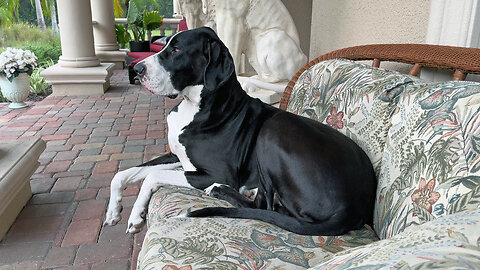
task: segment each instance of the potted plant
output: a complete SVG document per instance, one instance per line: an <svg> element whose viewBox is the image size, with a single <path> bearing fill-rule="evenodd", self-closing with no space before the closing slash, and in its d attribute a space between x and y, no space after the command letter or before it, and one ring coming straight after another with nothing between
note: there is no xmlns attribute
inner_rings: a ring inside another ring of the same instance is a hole
<svg viewBox="0 0 480 270"><path fill-rule="evenodd" d="M37 57L30 51L8 47L5 51L0 54L0 86L2 94L4 97L12 102L9 106L11 108L22 108L28 105L24 103L30 92L30 77L37 64Z"/></svg>
<svg viewBox="0 0 480 270"><path fill-rule="evenodd" d="M149 42L146 38L147 31L151 31L161 26L163 19L163 17L159 15L159 11L148 11L144 10L144 8L142 12L135 2L130 2L127 15L127 23L130 27L133 34L133 38L130 42L130 51L150 51Z"/></svg>

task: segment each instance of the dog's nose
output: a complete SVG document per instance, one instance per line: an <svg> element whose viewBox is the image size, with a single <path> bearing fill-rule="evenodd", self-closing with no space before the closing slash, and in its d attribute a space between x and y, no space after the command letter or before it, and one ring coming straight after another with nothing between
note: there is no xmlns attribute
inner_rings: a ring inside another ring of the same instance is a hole
<svg viewBox="0 0 480 270"><path fill-rule="evenodd" d="M146 70L146 66L142 63L138 63L133 67L135 68L133 68L136 73L140 76L143 76L144 75Z"/></svg>

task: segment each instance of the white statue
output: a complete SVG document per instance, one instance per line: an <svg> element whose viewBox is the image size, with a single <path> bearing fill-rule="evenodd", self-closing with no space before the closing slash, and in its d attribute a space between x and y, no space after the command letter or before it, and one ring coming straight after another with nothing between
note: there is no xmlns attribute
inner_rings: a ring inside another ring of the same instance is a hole
<svg viewBox="0 0 480 270"><path fill-rule="evenodd" d="M201 0L201 9L207 17L214 15L217 33L229 49L234 61L238 75L242 54L245 54L247 59L257 74L252 77L237 76L243 88L253 96L258 97L267 102L273 103L279 100L279 94L274 98L276 92L281 93L290 79L301 67L307 63L307 58L300 48L298 33L289 12L280 0ZM199 0L178 0L188 24L189 20L196 23L201 20L197 13L186 11L194 7L199 10Z"/></svg>
<svg viewBox="0 0 480 270"><path fill-rule="evenodd" d="M206 10L202 10L202 4L201 0L173 0L174 4L174 13L184 16L186 19L188 29L192 29L204 26L208 26L212 28L212 29L216 29L215 22L215 10L211 9L207 12ZM206 4L213 7L213 0L207 0Z"/></svg>

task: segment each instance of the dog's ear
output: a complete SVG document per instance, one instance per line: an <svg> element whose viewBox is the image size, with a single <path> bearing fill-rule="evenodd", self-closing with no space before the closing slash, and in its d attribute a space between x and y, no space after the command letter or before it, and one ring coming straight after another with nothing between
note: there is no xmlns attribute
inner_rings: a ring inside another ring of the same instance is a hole
<svg viewBox="0 0 480 270"><path fill-rule="evenodd" d="M222 86L230 77L235 71L233 60L228 50L224 44L220 40L212 39L206 42L205 47L208 62L205 69L204 74L204 87L210 90L214 90Z"/></svg>

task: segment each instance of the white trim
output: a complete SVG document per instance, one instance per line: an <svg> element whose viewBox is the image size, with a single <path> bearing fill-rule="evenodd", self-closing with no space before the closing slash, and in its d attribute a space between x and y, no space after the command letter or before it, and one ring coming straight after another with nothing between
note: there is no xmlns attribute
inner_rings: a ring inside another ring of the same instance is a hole
<svg viewBox="0 0 480 270"><path fill-rule="evenodd" d="M478 0L431 0L429 23L427 31L426 43L433 44L468 47L480 47L480 5Z"/></svg>
<svg viewBox="0 0 480 270"><path fill-rule="evenodd" d="M426 39L427 44L467 47L480 48L480 5L479 0L431 0L430 13ZM452 79L452 73L445 71L435 71L423 69L420 77L428 81L443 81ZM477 76L468 75L467 80L478 80Z"/></svg>

